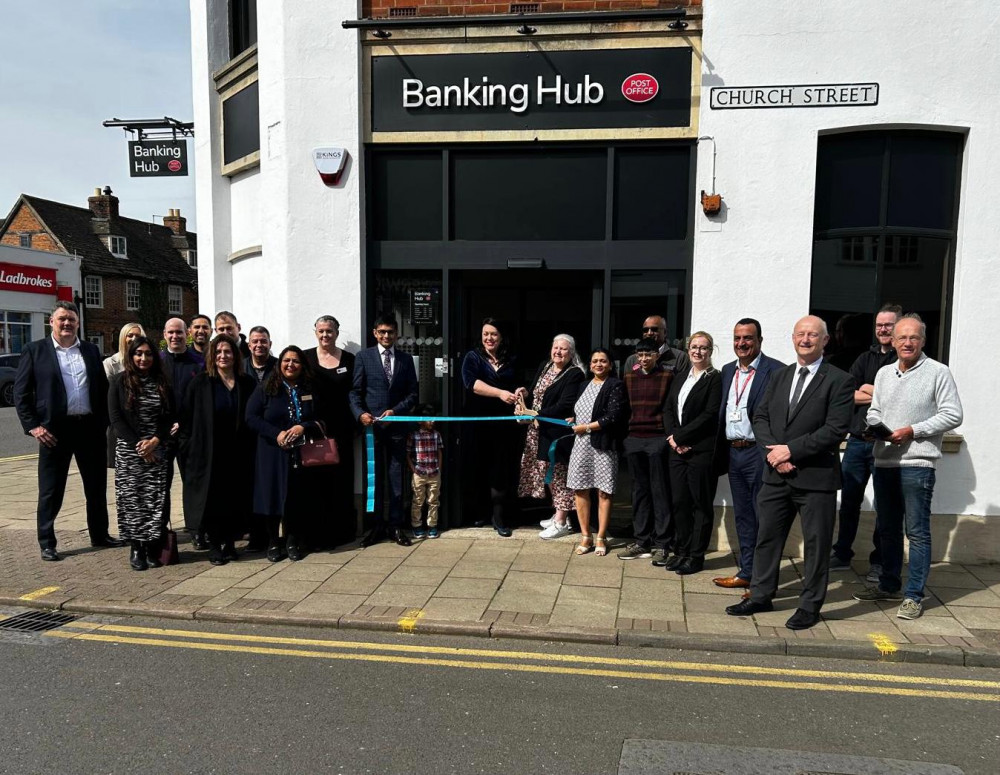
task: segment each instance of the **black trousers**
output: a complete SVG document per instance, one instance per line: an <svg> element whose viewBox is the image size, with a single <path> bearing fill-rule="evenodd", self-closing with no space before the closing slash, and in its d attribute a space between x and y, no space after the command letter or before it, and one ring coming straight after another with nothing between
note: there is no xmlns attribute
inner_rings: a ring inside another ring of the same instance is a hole
<svg viewBox="0 0 1000 775"><path fill-rule="evenodd" d="M830 557L836 513L836 491L804 491L786 483L774 484L764 482L758 496L758 515L759 523L750 591L753 602L771 601L777 592L782 551L797 512L801 515L804 546L803 588L798 607L812 613L818 613L824 602L828 583Z"/></svg>
<svg viewBox="0 0 1000 775"><path fill-rule="evenodd" d="M632 499L634 538L637 543L647 549L655 546L667 550L674 540L675 525L672 518L670 481L667 466L667 439L661 435L647 438L629 437L624 440L624 451L632 479Z"/></svg>
<svg viewBox="0 0 1000 775"><path fill-rule="evenodd" d="M106 443L105 427L91 415L70 417L53 424L49 431L58 439L55 447L39 446L37 526L38 540L41 548L55 548L57 544L54 526L56 517L62 506L70 463L75 458L83 481L88 529L91 540L99 540L108 534Z"/></svg>
<svg viewBox="0 0 1000 775"><path fill-rule="evenodd" d="M713 469L712 453L701 453L688 458L682 457L671 450L668 460L676 539L675 553L680 556L702 561L709 543L714 520L714 499L718 479Z"/></svg>
<svg viewBox="0 0 1000 775"><path fill-rule="evenodd" d="M403 472L406 467L406 435L396 430L377 427L374 429L375 475L375 523L395 528L404 526L403 500L404 490L404 479ZM387 489L389 497L389 508L385 510L385 499Z"/></svg>

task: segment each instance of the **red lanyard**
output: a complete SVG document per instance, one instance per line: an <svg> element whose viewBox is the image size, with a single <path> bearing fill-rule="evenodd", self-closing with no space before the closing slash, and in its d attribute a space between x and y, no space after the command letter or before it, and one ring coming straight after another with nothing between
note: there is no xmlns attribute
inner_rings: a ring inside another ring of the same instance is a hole
<svg viewBox="0 0 1000 775"><path fill-rule="evenodd" d="M735 404L738 409L741 399L745 392L747 387L755 374L755 370L751 367L748 371L746 380L745 380L741 389L739 385L739 376L740 372L738 368L736 370L734 374L734 381L736 396Z"/></svg>

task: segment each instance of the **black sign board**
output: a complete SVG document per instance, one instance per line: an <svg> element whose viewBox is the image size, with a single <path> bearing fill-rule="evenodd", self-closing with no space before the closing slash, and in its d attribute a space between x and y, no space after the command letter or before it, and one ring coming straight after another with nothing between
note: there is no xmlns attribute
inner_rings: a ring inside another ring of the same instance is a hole
<svg viewBox="0 0 1000 775"><path fill-rule="evenodd" d="M439 320L439 299L440 293L439 289L424 289L420 290L411 290L410 307L410 323L415 324L437 324Z"/></svg>
<svg viewBox="0 0 1000 775"><path fill-rule="evenodd" d="M166 139L164 140L144 140L128 142L130 177L165 177L186 176L188 173L186 140Z"/></svg>
<svg viewBox="0 0 1000 775"><path fill-rule="evenodd" d="M692 50L688 47L441 55L373 56L372 61L372 129L376 132L399 132L684 127L690 124Z"/></svg>

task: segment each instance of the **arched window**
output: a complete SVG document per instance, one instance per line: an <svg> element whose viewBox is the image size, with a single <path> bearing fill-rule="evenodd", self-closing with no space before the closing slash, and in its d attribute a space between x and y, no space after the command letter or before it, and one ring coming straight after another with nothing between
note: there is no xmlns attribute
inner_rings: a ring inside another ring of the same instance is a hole
<svg viewBox="0 0 1000 775"><path fill-rule="evenodd" d="M951 312L959 183L964 135L952 132L899 130L840 133L821 136L818 143L810 310L827 321L832 335L831 350L846 356L851 351L864 351L872 341L873 316L883 304L896 302L907 312L918 312L927 325L927 353L946 362Z"/></svg>

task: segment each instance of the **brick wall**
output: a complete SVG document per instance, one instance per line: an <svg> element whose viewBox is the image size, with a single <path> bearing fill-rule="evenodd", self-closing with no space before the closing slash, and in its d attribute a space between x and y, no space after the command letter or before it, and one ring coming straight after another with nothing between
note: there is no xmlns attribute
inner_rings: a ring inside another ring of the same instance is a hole
<svg viewBox="0 0 1000 775"><path fill-rule="evenodd" d="M414 13L406 15L427 16L486 14L510 14L512 5L519 6L529 4L516 0L512 2L497 2L493 0L363 0L362 7L362 17L389 17L391 9L414 9ZM537 0L538 12L589 11L674 8L680 6L701 6L703 0Z"/></svg>
<svg viewBox="0 0 1000 775"><path fill-rule="evenodd" d="M104 276L103 280L104 299L102 308L84 307L85 331L86 336L104 334L104 355L110 355L117 351L119 333L122 326L129 322L141 321L147 336L158 342L162 339L162 327L166 319L149 322L140 310L126 310L126 277L110 277ZM197 292L190 288L183 288L183 309L181 317L188 321L198 311L198 299Z"/></svg>
<svg viewBox="0 0 1000 775"><path fill-rule="evenodd" d="M15 214L7 231L0 240L1 244L20 247L20 235L29 233L32 237L31 249L52 252L61 252L56 242L48 233L29 208L22 205Z"/></svg>

